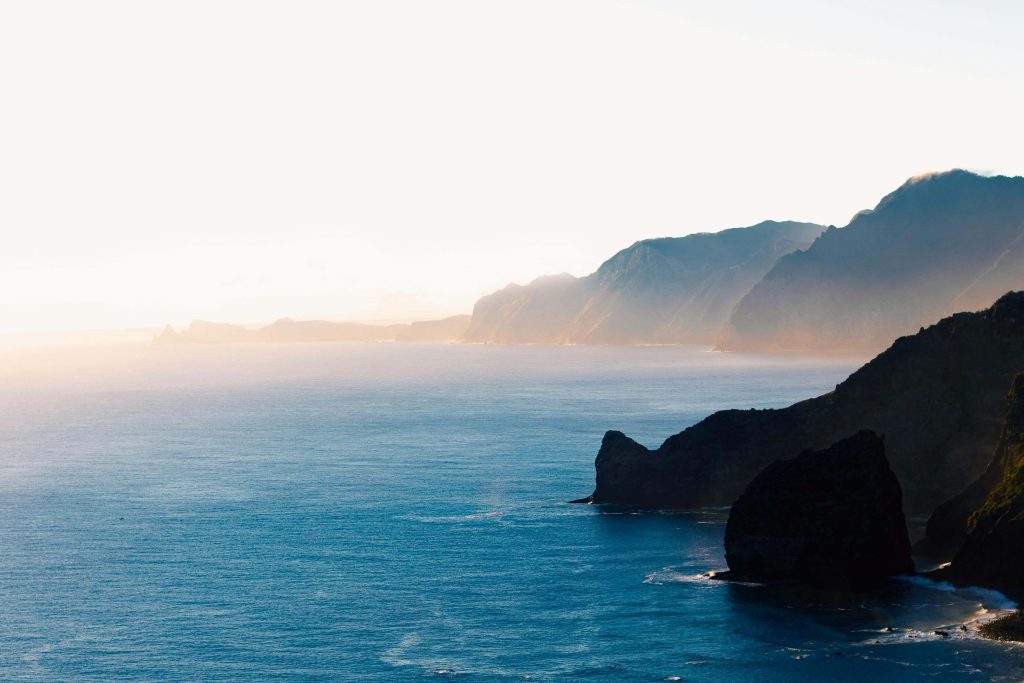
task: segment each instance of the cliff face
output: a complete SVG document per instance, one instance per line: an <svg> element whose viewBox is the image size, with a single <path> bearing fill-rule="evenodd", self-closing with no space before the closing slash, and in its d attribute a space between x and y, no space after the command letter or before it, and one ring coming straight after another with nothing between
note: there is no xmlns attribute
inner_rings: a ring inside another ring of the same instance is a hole
<svg viewBox="0 0 1024 683"><path fill-rule="evenodd" d="M615 344L644 343L714 343L735 304L767 273L781 256L809 246L822 230L822 226L804 223L767 221L756 226L671 238L645 240L619 252L588 277L576 278L566 274L540 278L526 286L512 285L479 300L474 309L471 324L464 338L467 342Z"/></svg>
<svg viewBox="0 0 1024 683"><path fill-rule="evenodd" d="M1024 375L1017 375L1010 392L1005 423L991 463L981 481L995 480L980 505L968 518L961 520L965 532L962 544L956 553L948 570L948 576L957 583L979 585L998 589L1016 599L1024 599Z"/></svg>
<svg viewBox="0 0 1024 683"><path fill-rule="evenodd" d="M807 451L793 459L777 461L767 466L751 481L731 509L725 533L726 558L732 576L759 580L796 579L818 583L871 581L883 577L914 572L899 483L889 467L882 439L872 432L862 431L821 451Z"/></svg>
<svg viewBox="0 0 1024 683"><path fill-rule="evenodd" d="M1006 416L1002 431L990 463L981 475L958 494L937 507L929 518L925 538L915 547L918 553L940 559L948 559L964 543L971 525L972 516L981 508L987 505L992 493L1000 487L1006 476L1024 453L1020 449L1019 439L1024 428L1024 375L1017 375L1007 398Z"/></svg>
<svg viewBox="0 0 1024 683"><path fill-rule="evenodd" d="M896 338L953 312L989 307L1001 293L1024 288L1024 178L984 177L959 170L912 179L885 198L872 210L857 215L846 228L827 230L809 249L782 257L772 270L739 302L718 345L723 350L814 352L879 352Z"/></svg>
<svg viewBox="0 0 1024 683"><path fill-rule="evenodd" d="M999 435L1006 388L1024 365L1024 292L1009 293L984 312L956 314L910 337L902 338L827 394L777 410L724 410L669 438L653 452L617 432L608 432L597 457L594 502L619 503L651 508L684 508L731 504L756 473L775 460L790 458L807 449L819 450L865 428L885 436L889 462L902 485L907 512L927 514L983 473Z"/></svg>

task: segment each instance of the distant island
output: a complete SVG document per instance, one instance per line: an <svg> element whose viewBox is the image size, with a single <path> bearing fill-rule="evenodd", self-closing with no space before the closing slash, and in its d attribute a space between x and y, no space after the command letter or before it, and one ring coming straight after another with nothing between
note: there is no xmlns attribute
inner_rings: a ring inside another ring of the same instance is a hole
<svg viewBox="0 0 1024 683"><path fill-rule="evenodd" d="M240 325L195 320L180 332L169 325L153 339L157 344L259 342L272 343L360 341L437 342L455 342L460 340L467 330L470 320L470 315L457 315L439 320L421 321L405 324L377 325L347 322L315 321L297 321L289 319L280 319L269 325L254 328Z"/></svg>

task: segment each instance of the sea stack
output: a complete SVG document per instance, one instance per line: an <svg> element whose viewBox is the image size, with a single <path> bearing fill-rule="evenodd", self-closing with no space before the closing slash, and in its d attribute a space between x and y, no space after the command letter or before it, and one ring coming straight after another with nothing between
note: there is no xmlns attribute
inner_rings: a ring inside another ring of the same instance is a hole
<svg viewBox="0 0 1024 683"><path fill-rule="evenodd" d="M899 483L889 467L882 438L866 429L821 451L806 451L793 459L777 461L758 473L732 507L725 533L726 558L730 569L729 577L758 580L796 579L813 583L859 583L914 572Z"/></svg>

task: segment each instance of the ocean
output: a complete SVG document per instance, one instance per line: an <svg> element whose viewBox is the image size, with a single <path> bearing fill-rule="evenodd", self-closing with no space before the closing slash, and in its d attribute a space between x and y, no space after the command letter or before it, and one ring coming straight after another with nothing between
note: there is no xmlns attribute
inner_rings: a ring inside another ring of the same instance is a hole
<svg viewBox="0 0 1024 683"><path fill-rule="evenodd" d="M122 346L3 352L0 362L0 680L376 681L979 681L1024 679L1024 648L980 639L956 626L1008 605L999 595L902 578L872 593L839 596L807 589L715 582L701 575L724 568L722 537L727 511L639 512L567 503L593 490L593 460L605 429L618 429L651 446L719 408L780 406L830 390L859 364L851 361L808 361L712 353L696 347L528 347L374 344Z"/></svg>

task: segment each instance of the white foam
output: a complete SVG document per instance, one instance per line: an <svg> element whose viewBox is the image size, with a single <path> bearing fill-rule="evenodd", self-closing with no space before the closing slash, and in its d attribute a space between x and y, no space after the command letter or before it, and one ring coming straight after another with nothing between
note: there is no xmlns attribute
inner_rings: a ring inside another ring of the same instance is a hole
<svg viewBox="0 0 1024 683"><path fill-rule="evenodd" d="M975 600L986 610L998 610L1002 611L1013 610L1019 607L1017 603L998 591L974 586L957 587L946 581L937 581L921 576L905 576L898 579L928 589L953 593L968 599Z"/></svg>
<svg viewBox="0 0 1024 683"><path fill-rule="evenodd" d="M462 515L444 515L432 516L404 515L398 516L398 519L413 521L423 523L455 523L469 521L501 520L507 513L501 510L494 510L485 512L473 513Z"/></svg>
<svg viewBox="0 0 1024 683"><path fill-rule="evenodd" d="M730 583L751 586L762 586L766 584L746 581L725 581L714 578L718 572L713 571L693 574L685 573L674 567L665 567L645 576L643 583L651 585L665 585L675 583L682 583L697 584L707 586L720 586Z"/></svg>
<svg viewBox="0 0 1024 683"><path fill-rule="evenodd" d="M673 583L692 583L708 585L722 582L713 580L711 573L686 574L673 567L666 567L646 575L643 584L663 585Z"/></svg>

